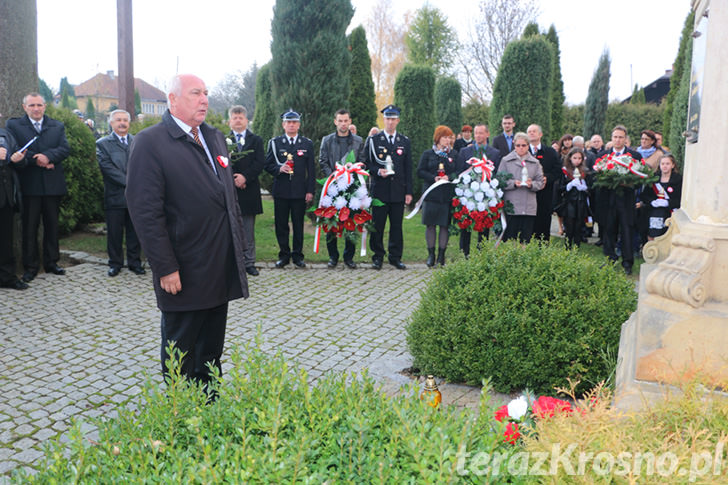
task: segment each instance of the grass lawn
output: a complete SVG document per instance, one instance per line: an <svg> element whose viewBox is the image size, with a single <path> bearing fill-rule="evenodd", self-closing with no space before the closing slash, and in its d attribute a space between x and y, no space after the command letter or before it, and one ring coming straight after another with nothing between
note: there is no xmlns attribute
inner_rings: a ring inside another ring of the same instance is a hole
<svg viewBox="0 0 728 485"><path fill-rule="evenodd" d="M263 203L264 213L256 218L256 242L257 260L261 262L272 262L277 260L278 254L278 248L275 236L272 199L264 196ZM408 263L424 263L427 253L424 235L426 229L421 223L419 214L411 219L405 219L403 224L404 242L404 249L403 260ZM83 251L98 257L106 258L106 236L79 231L61 239L60 244L63 249ZM307 262L317 262L322 263L328 261L328 257L323 236L318 255L313 252L315 226L306 217L304 228L304 257ZM600 260L604 259L601 248L590 244L582 244L579 250L589 257ZM458 236L450 236L447 258L459 257ZM354 260L358 262L371 262L371 253L367 246L367 256L363 257L359 256L360 242L357 242L357 249ZM642 258L635 258L633 278L637 277ZM553 236L553 242L561 245L562 239ZM385 248L388 238L388 224L385 230ZM339 252L343 254L343 240L339 244ZM474 237L471 250L475 250L475 242L478 238Z"/></svg>

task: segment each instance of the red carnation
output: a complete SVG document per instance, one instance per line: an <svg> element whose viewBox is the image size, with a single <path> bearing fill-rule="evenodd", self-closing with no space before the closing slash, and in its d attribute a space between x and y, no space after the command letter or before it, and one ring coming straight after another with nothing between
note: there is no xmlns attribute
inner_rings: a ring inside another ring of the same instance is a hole
<svg viewBox="0 0 728 485"><path fill-rule="evenodd" d="M462 218L463 216L460 211L453 213L453 217L457 220L463 219Z"/></svg>
<svg viewBox="0 0 728 485"><path fill-rule="evenodd" d="M344 228L347 230L351 231L355 230L356 226L356 223L351 219L347 219L344 223Z"/></svg>
<svg viewBox="0 0 728 485"><path fill-rule="evenodd" d="M335 207L331 206L327 208L326 208L323 213L323 217L328 219L333 218L336 214L337 211Z"/></svg>
<svg viewBox="0 0 728 485"><path fill-rule="evenodd" d="M347 207L343 207L339 212L339 220L343 222L348 220L350 213L350 209Z"/></svg>
<svg viewBox="0 0 728 485"><path fill-rule="evenodd" d="M497 409L495 413L495 420L501 422L505 419L509 417L507 407L507 405L503 405L503 406Z"/></svg>
<svg viewBox="0 0 728 485"><path fill-rule="evenodd" d="M510 422L506 424L506 429L504 433L504 442L511 444L515 444L518 439L520 438L519 427L517 423Z"/></svg>
<svg viewBox="0 0 728 485"><path fill-rule="evenodd" d="M318 217L322 217L324 213L325 209L324 207L319 207L314 211L314 215L315 215Z"/></svg>
<svg viewBox="0 0 728 485"><path fill-rule="evenodd" d="M460 200L456 198L453 198L452 201L452 207L458 207L460 204Z"/></svg>
<svg viewBox="0 0 728 485"><path fill-rule="evenodd" d="M537 400L533 402L532 408L534 416L541 418L553 417L555 414L563 412L570 413L572 412L571 404L566 401L546 396L540 396Z"/></svg>
<svg viewBox="0 0 728 485"><path fill-rule="evenodd" d="M367 221L371 219L371 215L367 213L368 212L362 210L362 211L358 213L353 215L353 221L357 224L363 224L367 222Z"/></svg>
<svg viewBox="0 0 728 485"><path fill-rule="evenodd" d="M615 166L616 165L612 162L608 162L606 165L606 169L609 170L613 170Z"/></svg>

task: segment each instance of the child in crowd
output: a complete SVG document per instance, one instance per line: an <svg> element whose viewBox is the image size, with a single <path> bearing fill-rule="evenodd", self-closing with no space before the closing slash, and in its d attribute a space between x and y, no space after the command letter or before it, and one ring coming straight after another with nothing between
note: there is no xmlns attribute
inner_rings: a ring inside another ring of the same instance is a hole
<svg viewBox="0 0 728 485"><path fill-rule="evenodd" d="M675 210L680 207L681 192L682 186L682 177L677 171L675 159L671 154L666 154L660 158L659 164L660 180L643 189L641 198L646 206L649 221L648 230L648 239L651 240L664 234L667 230L665 224L665 220L670 217L671 213Z"/></svg>
<svg viewBox="0 0 728 485"><path fill-rule="evenodd" d="M560 195L561 199L557 207L557 213L563 218L567 247L577 246L581 243L584 230L585 220L589 214L588 197L589 180L588 175L588 170L585 163L585 151L581 148L572 148L565 157L562 169L562 175Z"/></svg>

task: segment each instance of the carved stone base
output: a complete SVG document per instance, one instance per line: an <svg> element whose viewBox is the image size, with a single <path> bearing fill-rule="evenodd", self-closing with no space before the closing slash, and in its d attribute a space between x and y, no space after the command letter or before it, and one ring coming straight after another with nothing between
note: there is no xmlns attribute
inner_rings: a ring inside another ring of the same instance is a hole
<svg viewBox="0 0 728 485"><path fill-rule="evenodd" d="M647 402L663 398L665 385L677 385L697 378L709 387L728 389L728 227L694 223L683 212L679 211L673 215L668 233L645 247L646 263L641 266L640 275L639 301L637 311L623 324L618 358L616 403L619 408L628 409L641 407Z"/></svg>

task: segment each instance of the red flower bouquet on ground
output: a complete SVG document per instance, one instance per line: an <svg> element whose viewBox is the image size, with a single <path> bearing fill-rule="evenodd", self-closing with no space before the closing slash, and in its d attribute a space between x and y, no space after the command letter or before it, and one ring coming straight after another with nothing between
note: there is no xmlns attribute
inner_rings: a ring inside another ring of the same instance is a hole
<svg viewBox="0 0 728 485"><path fill-rule="evenodd" d="M494 416L495 420L499 422L507 422L504 434L504 442L514 445L521 436L521 432L525 429L533 429L534 419L547 419L553 417L558 414L565 414L570 415L573 411L571 403L567 401L547 396L541 396L534 400L529 404L529 399L524 395L497 409Z"/></svg>

